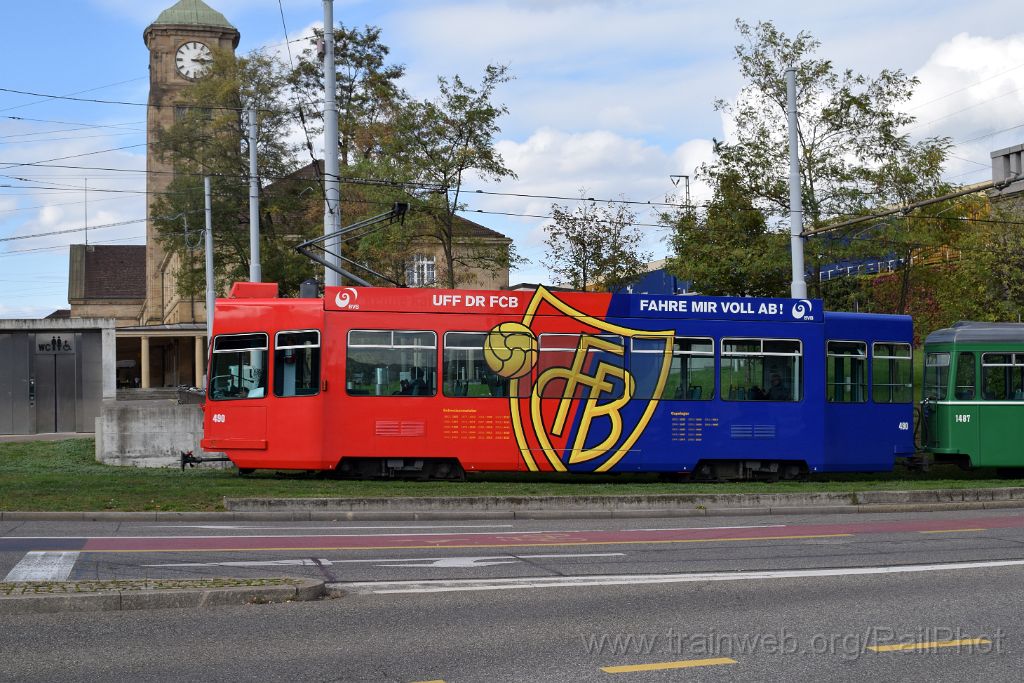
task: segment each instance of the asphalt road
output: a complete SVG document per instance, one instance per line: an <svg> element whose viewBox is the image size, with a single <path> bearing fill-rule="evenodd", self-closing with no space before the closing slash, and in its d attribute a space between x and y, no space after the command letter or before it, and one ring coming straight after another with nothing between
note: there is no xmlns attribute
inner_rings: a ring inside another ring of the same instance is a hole
<svg viewBox="0 0 1024 683"><path fill-rule="evenodd" d="M340 597L319 602L209 609L0 617L0 680L226 680L459 681L898 680L1020 680L1024 664L1024 513L997 511L797 517L427 523L261 523L199 524L16 522L0 524L0 580L14 572L66 572L69 579L281 575L325 578Z"/></svg>

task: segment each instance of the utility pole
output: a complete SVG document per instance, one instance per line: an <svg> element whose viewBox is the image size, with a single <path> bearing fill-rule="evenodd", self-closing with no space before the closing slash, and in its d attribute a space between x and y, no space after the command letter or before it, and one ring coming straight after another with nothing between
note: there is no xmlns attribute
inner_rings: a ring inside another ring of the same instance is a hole
<svg viewBox="0 0 1024 683"><path fill-rule="evenodd" d="M789 131L790 166L790 205L791 227L791 252L792 270L791 297L795 299L806 299L807 289L804 273L803 217L798 144L798 133L796 99L796 69L791 67L786 70L788 127Z"/></svg>
<svg viewBox="0 0 1024 683"><path fill-rule="evenodd" d="M247 110L248 118L248 140L250 168L249 216L250 228L250 282L261 282L260 250L259 235L259 183L257 167L257 113L253 107Z"/></svg>
<svg viewBox="0 0 1024 683"><path fill-rule="evenodd" d="M88 246L88 180L86 177L84 180L84 218L85 240L85 245Z"/></svg>
<svg viewBox="0 0 1024 683"><path fill-rule="evenodd" d="M325 199L324 236L338 231L340 224L340 185L338 123L336 90L335 46L333 24L333 0L323 0L324 20L324 51L323 66L325 91L324 112ZM326 261L339 269L341 264L338 252L339 244L336 237L326 244ZM339 286L341 282L340 274L331 268L325 268L325 286Z"/></svg>
<svg viewBox="0 0 1024 683"><path fill-rule="evenodd" d="M204 176L205 215L205 267L206 289L206 318L208 347L207 354L209 353L209 346L212 342L213 337L212 333L214 317L215 297L215 286L213 264L214 264L212 228L212 197L210 176Z"/></svg>

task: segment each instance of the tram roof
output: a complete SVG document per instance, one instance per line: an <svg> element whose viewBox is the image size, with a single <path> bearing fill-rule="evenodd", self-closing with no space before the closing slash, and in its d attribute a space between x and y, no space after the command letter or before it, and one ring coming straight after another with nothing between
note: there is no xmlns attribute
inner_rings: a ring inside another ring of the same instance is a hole
<svg viewBox="0 0 1024 683"><path fill-rule="evenodd" d="M1024 323L1004 323L965 321L959 321L949 328L940 329L928 335L925 340L925 344L967 342L1024 342Z"/></svg>

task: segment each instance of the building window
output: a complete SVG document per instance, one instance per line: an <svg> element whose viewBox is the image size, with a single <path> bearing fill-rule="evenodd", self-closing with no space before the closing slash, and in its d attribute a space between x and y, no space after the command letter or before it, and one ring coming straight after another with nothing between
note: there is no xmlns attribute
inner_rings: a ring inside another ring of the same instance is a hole
<svg viewBox="0 0 1024 683"><path fill-rule="evenodd" d="M413 258L411 263L407 269L406 276L406 284L410 287L427 287L434 286L436 281L435 270L435 257L431 255L416 254Z"/></svg>
<svg viewBox="0 0 1024 683"><path fill-rule="evenodd" d="M349 395L389 396L393 395L432 396L436 393L437 353L436 333L428 331L378 330L350 330L348 337L346 372L346 385Z"/></svg>

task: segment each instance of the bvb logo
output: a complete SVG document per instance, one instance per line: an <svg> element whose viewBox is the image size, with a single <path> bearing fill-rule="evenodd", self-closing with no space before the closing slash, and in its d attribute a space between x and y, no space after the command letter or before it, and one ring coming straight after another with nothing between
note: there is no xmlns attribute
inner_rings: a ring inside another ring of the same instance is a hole
<svg viewBox="0 0 1024 683"><path fill-rule="evenodd" d="M526 375L536 363L538 354L538 342L532 330L524 324L516 322L505 322L494 327L489 333L485 341L483 351L485 360L491 370L501 377L512 379Z"/></svg>

